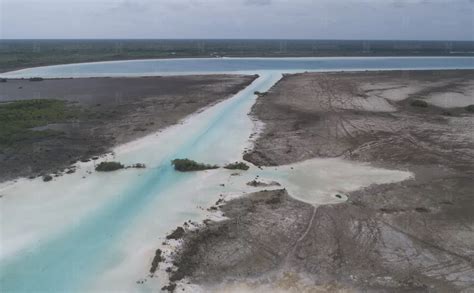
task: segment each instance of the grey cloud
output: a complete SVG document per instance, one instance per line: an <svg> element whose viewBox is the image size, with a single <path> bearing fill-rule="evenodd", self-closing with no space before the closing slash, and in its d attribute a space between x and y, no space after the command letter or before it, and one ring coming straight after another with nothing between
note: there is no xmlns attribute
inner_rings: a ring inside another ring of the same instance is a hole
<svg viewBox="0 0 474 293"><path fill-rule="evenodd" d="M150 2L146 1L139 1L125 0L121 2L116 6L112 8L115 10L124 10L134 12L142 12L149 8Z"/></svg>
<svg viewBox="0 0 474 293"><path fill-rule="evenodd" d="M272 4L272 0L247 0L243 3L246 5L261 6L265 6L270 5Z"/></svg>
<svg viewBox="0 0 474 293"><path fill-rule="evenodd" d="M473 17L473 0L399 0L395 1L359 0L185 0L0 0L0 38L299 38L334 39L437 39L474 40Z"/></svg>

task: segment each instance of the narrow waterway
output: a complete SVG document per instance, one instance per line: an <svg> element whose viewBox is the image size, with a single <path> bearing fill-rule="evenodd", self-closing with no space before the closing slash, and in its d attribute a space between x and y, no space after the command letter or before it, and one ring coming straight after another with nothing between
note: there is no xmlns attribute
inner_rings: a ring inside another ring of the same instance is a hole
<svg viewBox="0 0 474 293"><path fill-rule="evenodd" d="M197 174L181 174L174 171L169 162L174 158L189 158L212 163L221 164L239 159L251 133L253 124L246 115L254 101L254 91L266 91L280 78L282 74L264 74L247 88L234 97L190 118L182 124L171 128L159 135L161 139L153 137L117 149L115 158L123 162L144 162L152 168L146 171L127 170L114 174L103 174L93 173L83 180L84 171L71 176L62 177L50 184L32 183L26 180L4 187L2 193L7 195L1 202L2 220L2 249L1 276L2 292L46 292L80 290L89 285L109 267L113 267L122 257L117 249L127 232L139 229L148 223L156 228L150 244L157 244L157 236L170 230L175 226L191 218L197 218L195 203L208 203L216 195L211 192L207 195L201 191L207 188L198 184L208 184L212 188L212 182L207 182ZM81 199L98 202L76 212L73 205L82 205ZM34 235L21 241L30 229ZM160 227L153 226L153 221L160 222ZM20 251L9 246L24 247ZM170 194L177 194L177 198L169 198ZM88 170L88 166L82 166L83 171ZM182 192L176 192L177 187ZM72 214L66 214L70 209ZM146 268L146 262L141 265Z"/></svg>

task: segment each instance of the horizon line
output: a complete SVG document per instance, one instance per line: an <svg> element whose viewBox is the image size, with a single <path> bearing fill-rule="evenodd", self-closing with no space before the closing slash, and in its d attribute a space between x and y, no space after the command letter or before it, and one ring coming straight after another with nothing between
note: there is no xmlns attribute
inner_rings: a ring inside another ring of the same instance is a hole
<svg viewBox="0 0 474 293"><path fill-rule="evenodd" d="M320 38L322 39L312 38L0 38L0 42L3 41L49 41L47 40L56 41L72 41L76 40L93 41L112 41L116 40L137 41L384 41L417 42L474 42L474 40L460 40L438 39L368 39L328 39Z"/></svg>

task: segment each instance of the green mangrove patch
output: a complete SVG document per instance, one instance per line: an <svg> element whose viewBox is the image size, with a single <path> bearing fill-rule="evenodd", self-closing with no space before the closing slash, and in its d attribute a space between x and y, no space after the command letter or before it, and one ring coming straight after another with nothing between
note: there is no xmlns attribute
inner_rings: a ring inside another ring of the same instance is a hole
<svg viewBox="0 0 474 293"><path fill-rule="evenodd" d="M224 166L225 169L234 170L243 170L245 171L249 169L249 167L246 163L242 162L234 162L236 163L231 163Z"/></svg>
<svg viewBox="0 0 474 293"><path fill-rule="evenodd" d="M118 170L126 168L125 167L125 166L119 162L109 161L111 162L102 162L96 166L95 170L99 172L109 172Z"/></svg>
<svg viewBox="0 0 474 293"><path fill-rule="evenodd" d="M220 167L216 165L211 165L207 164L199 163L193 160L187 159L174 159L172 162L173 167L174 166L175 170L182 172L199 171L207 170L212 169L216 169Z"/></svg>
<svg viewBox="0 0 474 293"><path fill-rule="evenodd" d="M32 140L59 135L61 132L48 129L40 130L33 129L53 123L61 123L81 117L81 111L79 107L70 105L68 102L59 100L49 99L33 99L31 100L23 100L0 103L0 146L12 147L21 142L27 140Z"/></svg>

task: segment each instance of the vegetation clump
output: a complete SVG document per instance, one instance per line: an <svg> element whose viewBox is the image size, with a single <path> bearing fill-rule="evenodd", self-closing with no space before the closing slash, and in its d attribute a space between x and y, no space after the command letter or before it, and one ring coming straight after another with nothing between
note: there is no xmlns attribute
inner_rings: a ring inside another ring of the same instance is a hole
<svg viewBox="0 0 474 293"><path fill-rule="evenodd" d="M118 162L114 162L113 161L109 162L102 162L98 165L96 166L95 170L99 172L109 172L119 170L125 168L123 167L125 166Z"/></svg>
<svg viewBox="0 0 474 293"><path fill-rule="evenodd" d="M426 101L420 100L415 100L411 102L411 106L416 107L426 108L428 107L428 103Z"/></svg>
<svg viewBox="0 0 474 293"><path fill-rule="evenodd" d="M42 178L44 182L48 182L52 180L54 178L50 175L44 175L43 178Z"/></svg>
<svg viewBox="0 0 474 293"><path fill-rule="evenodd" d="M174 283L170 283L170 284L161 288L162 291L174 292L176 289L177 285Z"/></svg>
<svg viewBox="0 0 474 293"><path fill-rule="evenodd" d="M474 113L474 105L469 105L465 107L465 110L469 112Z"/></svg>
<svg viewBox="0 0 474 293"><path fill-rule="evenodd" d="M7 82L7 79L5 78L0 78L0 82L4 82L2 83Z"/></svg>
<svg viewBox="0 0 474 293"><path fill-rule="evenodd" d="M155 256L152 262L152 267L151 265L150 272L151 274L155 273L157 269L160 262L164 261L164 257L162 255L162 251L161 249L157 249L155 253Z"/></svg>
<svg viewBox="0 0 474 293"><path fill-rule="evenodd" d="M135 164L132 165L128 167L130 168L141 169L145 169L146 167L146 165L142 163L137 163Z"/></svg>
<svg viewBox="0 0 474 293"><path fill-rule="evenodd" d="M263 92L256 91L253 93L259 97L262 97L266 95L266 94L267 93Z"/></svg>
<svg viewBox="0 0 474 293"><path fill-rule="evenodd" d="M174 166L175 170L182 172L199 171L219 168L219 166L200 163L197 162L189 159L174 159L172 162L173 167Z"/></svg>
<svg viewBox="0 0 474 293"><path fill-rule="evenodd" d="M28 80L31 81L35 82L36 80L36 82L39 81L43 81L44 79L40 77L33 77Z"/></svg>
<svg viewBox="0 0 474 293"><path fill-rule="evenodd" d="M233 170L243 170L245 171L249 169L249 166L243 162L234 162L236 163L231 163L223 167L226 169Z"/></svg>
<svg viewBox="0 0 474 293"><path fill-rule="evenodd" d="M177 227L172 233L166 236L166 239L170 240L170 239L174 240L178 240L182 238L184 236L185 232L184 228L182 227Z"/></svg>
<svg viewBox="0 0 474 293"><path fill-rule="evenodd" d="M281 184L275 181L272 181L268 183L256 180L253 180L247 183L248 186L257 187L266 187L277 186L281 186Z"/></svg>

